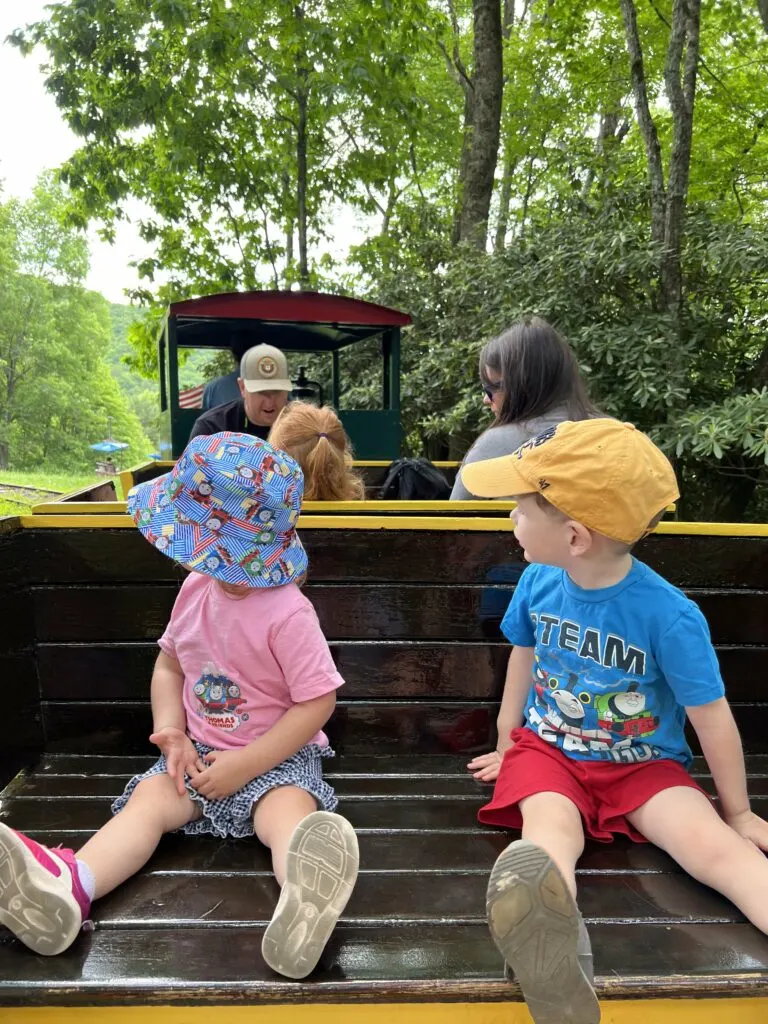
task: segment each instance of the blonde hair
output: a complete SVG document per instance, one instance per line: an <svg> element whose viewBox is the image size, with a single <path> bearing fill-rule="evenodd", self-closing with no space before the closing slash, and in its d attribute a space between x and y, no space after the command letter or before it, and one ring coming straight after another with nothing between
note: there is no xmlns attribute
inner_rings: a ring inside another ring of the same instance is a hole
<svg viewBox="0 0 768 1024"><path fill-rule="evenodd" d="M269 436L270 444L284 451L299 463L304 474L304 500L337 501L362 500L365 496L365 487L362 479L352 468L352 451L351 444L335 411L328 406L318 407L305 402L295 401L288 404L281 412L272 427Z"/></svg>

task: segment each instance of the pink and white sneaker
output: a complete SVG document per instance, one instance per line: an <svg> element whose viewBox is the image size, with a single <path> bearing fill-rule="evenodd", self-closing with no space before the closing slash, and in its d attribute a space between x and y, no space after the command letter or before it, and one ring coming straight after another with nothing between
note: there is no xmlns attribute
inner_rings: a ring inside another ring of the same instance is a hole
<svg viewBox="0 0 768 1024"><path fill-rule="evenodd" d="M89 914L90 900L80 881L73 851L63 848L49 849L0 823L0 922L12 931L18 939L38 954L53 955L60 953L71 945Z"/></svg>

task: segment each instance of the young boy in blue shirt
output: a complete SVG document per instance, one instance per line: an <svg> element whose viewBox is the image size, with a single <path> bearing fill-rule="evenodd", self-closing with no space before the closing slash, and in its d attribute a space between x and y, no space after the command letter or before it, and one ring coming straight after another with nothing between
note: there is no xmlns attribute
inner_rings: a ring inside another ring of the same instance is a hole
<svg viewBox="0 0 768 1024"><path fill-rule="evenodd" d="M679 494L672 466L650 439L629 424L604 418L562 423L527 442L511 455L463 467L462 480L471 492L485 498L515 497L515 533L528 562L501 625L512 645L499 719L499 747L468 764L476 779L496 782L492 801L478 812L481 822L522 829L522 839L511 844L497 859L487 889L488 922L494 941L515 974L536 1024L597 1024L601 1012L593 989L589 939L576 903L575 868L587 835L603 842L620 833L661 847L695 878L729 898L758 929L768 929L768 824L750 810L741 740L729 706L705 619L694 602L630 554L632 546L652 529ZM684 733L686 715L695 730L718 792L721 816L688 771L692 758Z"/></svg>

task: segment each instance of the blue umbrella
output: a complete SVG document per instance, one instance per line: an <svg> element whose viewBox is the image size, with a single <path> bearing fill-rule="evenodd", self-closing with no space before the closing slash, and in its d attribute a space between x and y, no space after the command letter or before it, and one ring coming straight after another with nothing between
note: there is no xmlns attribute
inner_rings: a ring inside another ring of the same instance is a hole
<svg viewBox="0 0 768 1024"><path fill-rule="evenodd" d="M94 451L106 453L112 453L129 447L129 444L120 442L113 440L104 440L104 441L88 446Z"/></svg>

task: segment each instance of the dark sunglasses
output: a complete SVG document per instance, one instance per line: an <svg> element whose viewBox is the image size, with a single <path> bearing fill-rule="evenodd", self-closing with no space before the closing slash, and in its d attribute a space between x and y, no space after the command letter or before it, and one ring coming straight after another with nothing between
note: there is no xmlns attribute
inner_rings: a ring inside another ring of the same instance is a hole
<svg viewBox="0 0 768 1024"><path fill-rule="evenodd" d="M493 383L485 381L482 385L482 392L488 397L489 401L492 401L494 396L502 390L502 382Z"/></svg>

